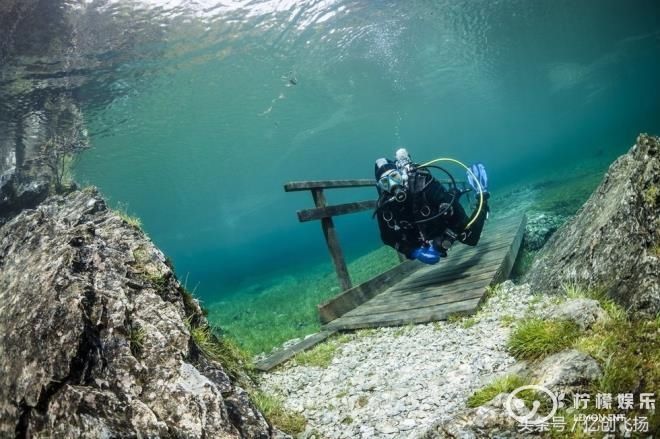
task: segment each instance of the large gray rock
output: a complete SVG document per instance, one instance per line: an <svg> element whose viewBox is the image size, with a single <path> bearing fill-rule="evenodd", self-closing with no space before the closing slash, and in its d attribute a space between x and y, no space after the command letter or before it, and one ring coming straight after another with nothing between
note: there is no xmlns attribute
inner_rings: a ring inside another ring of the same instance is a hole
<svg viewBox="0 0 660 439"><path fill-rule="evenodd" d="M546 358L536 367L534 372L535 380L538 384L551 390L557 394L573 392L577 390L585 388L591 383L597 380L602 376L602 372L596 360L586 354L573 349L560 352Z"/></svg>
<svg viewBox="0 0 660 439"><path fill-rule="evenodd" d="M564 282L576 282L590 286L605 288L609 295L635 312L654 317L660 309L660 138L640 135L631 150L612 164L600 185L577 214L554 234L540 252L525 279L536 292L559 292Z"/></svg>
<svg viewBox="0 0 660 439"><path fill-rule="evenodd" d="M129 225L109 209L95 191L87 190L50 198L35 210L24 211L0 228L0 415L0 437L185 437L190 438L271 437L273 431L236 382L227 375L221 365L204 357L191 340L189 324L203 324L205 320L196 301L185 295L162 254L141 231Z"/></svg>
<svg viewBox="0 0 660 439"><path fill-rule="evenodd" d="M423 435L421 439L444 439L451 438L462 439L491 438L522 438L529 437L529 433L521 432L517 421L509 415L505 405L510 394L501 393L484 405L475 408L463 410L446 421L438 423L432 427ZM522 416L527 415L529 411L522 400L512 397L511 407L516 414ZM534 422L539 417L531 416L529 421Z"/></svg>
<svg viewBox="0 0 660 439"><path fill-rule="evenodd" d="M549 309L546 313L546 317L555 320L567 320L573 322L582 330L590 329L594 324L609 321L609 316L596 300L590 299L570 299Z"/></svg>

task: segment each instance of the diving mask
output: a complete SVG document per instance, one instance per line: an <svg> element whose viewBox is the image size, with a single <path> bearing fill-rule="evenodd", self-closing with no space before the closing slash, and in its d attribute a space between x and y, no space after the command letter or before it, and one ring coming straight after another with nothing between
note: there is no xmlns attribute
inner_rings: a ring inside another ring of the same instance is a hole
<svg viewBox="0 0 660 439"><path fill-rule="evenodd" d="M385 191L392 193L397 187L401 187L403 184L403 178L401 173L397 169L393 169L388 171L380 177L378 183L380 188Z"/></svg>

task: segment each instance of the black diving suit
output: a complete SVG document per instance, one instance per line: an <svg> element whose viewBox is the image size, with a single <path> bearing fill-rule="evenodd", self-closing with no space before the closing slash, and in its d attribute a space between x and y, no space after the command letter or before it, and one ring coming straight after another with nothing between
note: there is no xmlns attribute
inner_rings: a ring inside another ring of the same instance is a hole
<svg viewBox="0 0 660 439"><path fill-rule="evenodd" d="M446 188L425 169L417 169L409 174L408 179L405 200L399 202L392 195L379 189L380 195L375 213L377 217L382 241L410 259L413 251L430 241L443 257L446 253L455 240L474 247L479 241L488 212L487 199L489 194L484 192L484 204L476 220L467 230L465 226L472 221L476 212L469 217L458 200L464 193L454 187Z"/></svg>

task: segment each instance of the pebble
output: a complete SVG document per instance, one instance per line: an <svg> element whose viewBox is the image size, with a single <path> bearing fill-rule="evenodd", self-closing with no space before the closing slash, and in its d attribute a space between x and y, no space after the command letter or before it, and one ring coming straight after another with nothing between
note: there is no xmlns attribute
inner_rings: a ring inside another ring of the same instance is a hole
<svg viewBox="0 0 660 439"><path fill-rule="evenodd" d="M503 316L521 318L530 314L538 314L550 305L551 297L534 298L527 285L518 286L506 281L498 293L490 297L475 317L476 323L466 329L460 321L454 323L442 322L418 325L407 329L401 335L401 328L381 328L356 337L340 346L331 364L325 369L308 366L288 366L263 375L260 385L265 392L281 396L286 408L300 413L309 421L307 430L325 438L370 438L417 437L422 435L437 421L446 419L464 409L468 397L483 385L483 379L503 373L516 362L505 349L512 326L502 320ZM352 419L350 426L339 421L348 417ZM304 433L299 437L306 438L312 437Z"/></svg>

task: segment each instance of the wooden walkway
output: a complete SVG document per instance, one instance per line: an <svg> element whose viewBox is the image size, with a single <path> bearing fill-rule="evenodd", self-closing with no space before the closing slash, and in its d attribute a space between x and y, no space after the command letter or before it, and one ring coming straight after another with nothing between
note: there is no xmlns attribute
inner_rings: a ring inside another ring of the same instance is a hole
<svg viewBox="0 0 660 439"><path fill-rule="evenodd" d="M485 296L487 286L506 280L510 272L521 244L525 223L525 218L517 217L488 225L477 247L470 247L455 243L447 258L432 266L423 266L399 282L352 310L326 324L323 329L328 330L347 330L372 327L402 325L412 323L422 323L444 319L453 314L473 314Z"/></svg>
<svg viewBox="0 0 660 439"><path fill-rule="evenodd" d="M322 331L257 363L256 367L261 370L269 370L327 338L338 331L375 327L402 325L412 323L423 323L445 319L454 314L474 314L485 296L487 287L503 281L509 276L522 241L526 220L525 216L516 216L501 220L492 219L487 224L479 244L475 248L456 243L449 252L449 256L435 265L428 266L415 261L407 261L359 286L350 289L319 306L320 317L323 324Z"/></svg>

